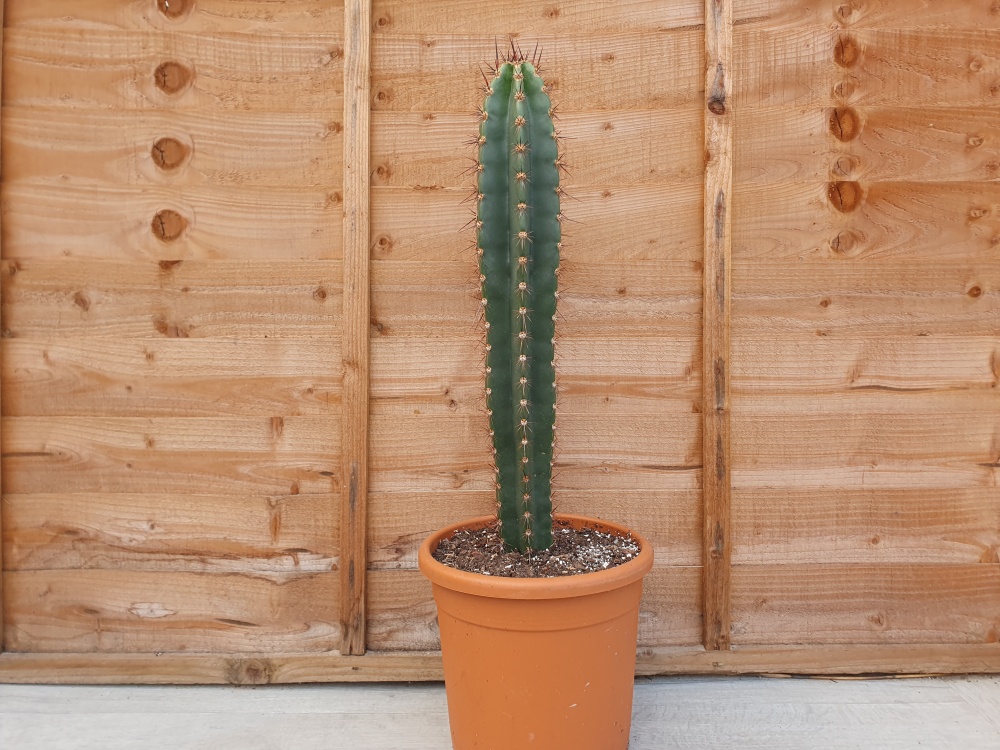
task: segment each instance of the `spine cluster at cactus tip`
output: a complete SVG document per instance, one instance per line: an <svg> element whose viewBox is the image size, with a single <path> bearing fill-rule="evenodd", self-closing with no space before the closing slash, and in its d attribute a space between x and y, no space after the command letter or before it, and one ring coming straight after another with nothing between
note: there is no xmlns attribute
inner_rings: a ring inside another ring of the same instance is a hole
<svg viewBox="0 0 1000 750"><path fill-rule="evenodd" d="M496 492L501 533L507 547L522 551L546 549L552 542L551 487L556 401L554 341L561 229L559 173L561 165L550 100L533 63L515 51L504 61L498 60L493 79L488 79L477 142L476 241L486 333L485 392L495 467Z"/></svg>

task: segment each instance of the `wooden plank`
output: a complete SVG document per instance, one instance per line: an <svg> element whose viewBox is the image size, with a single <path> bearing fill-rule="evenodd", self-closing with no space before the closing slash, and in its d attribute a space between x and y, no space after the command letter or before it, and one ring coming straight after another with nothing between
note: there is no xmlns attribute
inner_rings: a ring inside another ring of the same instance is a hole
<svg viewBox="0 0 1000 750"><path fill-rule="evenodd" d="M328 417L290 417L222 418L4 417L3 458L6 467L5 492L17 494L52 493L125 493L274 495L340 492L340 475L334 470L340 453L340 433L337 419Z"/></svg>
<svg viewBox="0 0 1000 750"><path fill-rule="evenodd" d="M553 495L553 504L556 512L580 514L621 523L642 533L654 547L657 561L667 565L698 566L701 562L701 493L697 490L638 491L623 489L612 492L577 489L566 493L556 486ZM405 492L371 493L369 527L370 545L370 567L381 569L416 569L418 545L432 532L459 519L491 514L495 509L494 494L487 490L453 490L436 492Z"/></svg>
<svg viewBox="0 0 1000 750"><path fill-rule="evenodd" d="M700 179L679 184L647 185L599 190L573 190L574 200L567 201L564 246L567 263L584 263L649 261L702 262L702 229L700 217L703 184ZM374 187L372 191L372 251L374 260L441 261L468 261L470 236L459 231L469 220L469 208L460 202L469 194L465 189L420 190L403 188Z"/></svg>
<svg viewBox="0 0 1000 750"><path fill-rule="evenodd" d="M341 399L339 340L335 334L326 342L316 339L133 339L79 338L3 339L0 345L3 361L0 374L4 387L4 414L17 416L202 417L211 416L313 416L336 417Z"/></svg>
<svg viewBox="0 0 1000 750"><path fill-rule="evenodd" d="M942 110L957 107L996 107L998 89L995 81L1000 69L1000 58L991 52L1000 45L1000 29L975 25L942 29L841 29L835 22L819 26L774 30L751 25L737 25L734 30L733 87L734 105L742 111L758 107L802 108L819 106L886 107L927 107ZM899 6L904 13L910 2Z"/></svg>
<svg viewBox="0 0 1000 750"><path fill-rule="evenodd" d="M6 521L3 538L3 552L7 570L108 569L177 572L210 572L268 576L275 573L330 572L336 568L338 555L336 547L338 514L331 493L275 496L211 495L155 495L146 493L123 495L101 494L9 494L4 497Z"/></svg>
<svg viewBox="0 0 1000 750"><path fill-rule="evenodd" d="M337 336L342 309L342 264L335 260L168 260L161 262L64 257L52 258L16 258L0 260L0 276L4 299L4 337L49 340L60 338L109 339L118 344L123 339L148 339L183 333L187 339L205 338L250 340L255 339L329 339Z"/></svg>
<svg viewBox="0 0 1000 750"><path fill-rule="evenodd" d="M5 107L2 149L9 155L4 164L4 180L45 182L52 179L112 183L116 185L151 185L231 187L261 186L292 187L339 187L342 168L340 101L335 101L320 111L304 113L238 112L221 117L216 113L194 110L109 111L102 109L68 109L63 107L21 106Z"/></svg>
<svg viewBox="0 0 1000 750"><path fill-rule="evenodd" d="M687 490L699 488L701 479L701 455L700 414L678 414L666 422L659 414L619 416L561 414L556 442L554 487L564 490ZM461 489L487 490L492 486L485 415L440 417L393 412L381 415L374 400L371 424L372 447L370 488L374 492L423 492Z"/></svg>
<svg viewBox="0 0 1000 750"><path fill-rule="evenodd" d="M700 174L703 167L700 109L689 104L675 109L593 111L558 114L559 132L567 141L568 189L573 196L582 188L625 187L687 181ZM461 149L478 127L475 118L467 114L392 112L374 112L373 117L372 142L373 186L432 189L470 186L474 182L466 172L471 163L472 149Z"/></svg>
<svg viewBox="0 0 1000 750"><path fill-rule="evenodd" d="M581 262L561 260L560 277L559 318L557 328L558 341L583 337L641 338L701 336L701 262L684 261ZM471 256L460 261L375 260L372 264L372 325L376 340L384 343L402 338L443 339L479 339L478 270Z"/></svg>
<svg viewBox="0 0 1000 750"><path fill-rule="evenodd" d="M344 235L343 294L344 316L342 329L343 397L341 475L341 609L342 639L340 650L345 654L363 654L366 648L367 517L369 457L370 302L370 111L372 70L370 40L372 11L371 0L347 0L345 5L344 120Z"/></svg>
<svg viewBox="0 0 1000 750"><path fill-rule="evenodd" d="M72 0L48 0L44 4L25 2L12 3L7 12L6 23L10 28L73 29L89 32L95 29L151 30L211 34L245 32L261 35L306 34L341 35L343 30L343 0L285 0L277 5L270 0L242 0L237 6L227 0L199 0L195 3L185 2L177 3L165 13L149 10L148 3L111 0L88 0L87 4Z"/></svg>
<svg viewBox="0 0 1000 750"><path fill-rule="evenodd" d="M369 645L375 650L393 651L406 649L427 650L438 648L439 638L430 583L417 570L374 570L369 572L370 598ZM700 640L702 615L700 598L701 582L701 567L666 566L657 564L644 580L644 593L639 622L639 650L668 646L692 646Z"/></svg>
<svg viewBox="0 0 1000 750"><path fill-rule="evenodd" d="M997 114L990 115L981 107L864 107L857 109L841 105L837 107L773 107L748 109L736 136L734 167L737 183L758 185L816 180L841 180L926 182L996 180L1000 175L1000 129L995 124Z"/></svg>
<svg viewBox="0 0 1000 750"><path fill-rule="evenodd" d="M699 27L703 22L702 8L698 0L686 0L667 4L654 0L624 0L611 6L595 0L584 0L558 6L539 8L533 12L522 12L515 16L512 11L513 3L501 3L487 7L473 0L426 0L417 7L406 0L377 0L374 4L374 28L376 35L416 34L433 35L446 28L450 34L467 37L481 34L484 29L495 29L502 39L512 33L534 40L538 35L557 35L577 38L603 34L630 32L662 32L677 28Z"/></svg>
<svg viewBox="0 0 1000 750"><path fill-rule="evenodd" d="M4 183L2 195L5 207L5 258L56 258L64 257L168 261L193 259L266 260L340 259L342 246L341 227L342 196L340 191L304 188L194 187L179 190L170 186L140 186L92 185L54 181L41 183Z"/></svg>
<svg viewBox="0 0 1000 750"><path fill-rule="evenodd" d="M996 648L1000 610L1000 565L994 564L898 564L738 565L733 568L733 641L743 645L900 643L969 644L991 644Z"/></svg>
<svg viewBox="0 0 1000 750"><path fill-rule="evenodd" d="M443 677L439 653L368 653L363 656L345 656L335 653L297 654L249 654L231 655L209 654L31 654L7 653L0 655L0 682L30 684L229 684L235 685L344 682L441 681ZM706 651L699 647L641 649L636 660L638 676L697 674L710 675L798 674L827 676L1000 673L1000 654L994 644L833 645L738 648L722 652Z"/></svg>
<svg viewBox="0 0 1000 750"><path fill-rule="evenodd" d="M627 31L594 35L562 35L549 31L529 36L544 52L545 79L562 114L577 111L677 108L689 106L702 92L704 44L700 22L690 26L651 31ZM493 61L495 32L503 30L478 26L474 33L460 35L375 33L372 37L373 54L379 62L372 79L373 110L443 113L469 113L479 102L479 95L469 83L478 65ZM429 78L435 80L435 86L424 85Z"/></svg>
<svg viewBox="0 0 1000 750"><path fill-rule="evenodd" d="M883 392L966 391L988 398L1000 379L1000 354L994 337L970 335L922 335L919 328L907 336L882 336L875 340L866 335L836 334L819 327L813 334L785 334L780 338L745 335L734 340L733 383L741 403L754 393L789 393L812 394Z"/></svg>
<svg viewBox="0 0 1000 750"><path fill-rule="evenodd" d="M730 410L731 346L730 342L733 175L733 128L731 110L733 23L731 0L705 0L705 39L706 61L704 128L705 161L703 226L704 256L702 375L704 421L702 436L704 504L703 521L703 644L707 650L726 650L730 647L731 485Z"/></svg>
<svg viewBox="0 0 1000 750"><path fill-rule="evenodd" d="M339 576L327 573L273 573L270 577L181 572L113 570L66 570L58 571L6 571L7 584L7 643L11 651L66 652L136 652L203 651L227 653L279 651L326 651L336 648L341 636L337 615Z"/></svg>
<svg viewBox="0 0 1000 750"><path fill-rule="evenodd" d="M924 0L870 0L849 2L833 6L826 0L734 0L734 18L739 26L773 29L798 28L829 28L832 23L851 28L916 29L938 29L944 31L973 28L1000 29L1000 16L980 0L951 0L947 3L928 2Z"/></svg>
<svg viewBox="0 0 1000 750"><path fill-rule="evenodd" d="M227 113L251 110L257 112L336 112L330 106L340 100L343 57L342 39L339 34L209 34L176 31L165 35L161 30L125 31L68 26L9 29L5 43L7 77L4 95L7 105L123 110L193 109L202 112ZM158 77L156 72L163 64L173 64L170 69ZM281 48L281 54L262 54L262 50Z"/></svg>
<svg viewBox="0 0 1000 750"><path fill-rule="evenodd" d="M988 264L996 253L996 239L1000 234L1000 215L991 207L1000 202L1000 182L946 182L938 183L902 182L859 184L861 192L852 192L837 210L830 202L830 182L775 183L764 190L752 185L735 188L733 211L733 253L735 262L763 261L794 263L813 260L906 261L910 263L941 262Z"/></svg>
<svg viewBox="0 0 1000 750"><path fill-rule="evenodd" d="M993 487L981 486L946 489L788 488L761 487L749 489L735 488L733 496L733 560L735 565L768 564L865 564L869 566L903 564L988 563L1000 554L1000 508L994 500L997 491Z"/></svg>
<svg viewBox="0 0 1000 750"><path fill-rule="evenodd" d="M4 553L0 544L0 656L4 653L6 638L5 634L4 587ZM4 0L0 0L0 82L3 81L3 40L6 25ZM0 539L2 539L4 530L3 487L0 487ZM4 309L4 304L7 300L6 295L0 291L0 309ZM0 256L5 255L7 251L6 243L0 243ZM3 157L3 150L0 146L0 173L2 173ZM0 369L5 365L5 359L0 351ZM0 410L6 405L5 400L0 399ZM2 456L0 456L0 469L3 468ZM2 444L2 429L0 429L0 444ZM0 129L0 143L2 143L2 129ZM0 392L2 392L2 378L0 378ZM3 225L2 229L7 229Z"/></svg>

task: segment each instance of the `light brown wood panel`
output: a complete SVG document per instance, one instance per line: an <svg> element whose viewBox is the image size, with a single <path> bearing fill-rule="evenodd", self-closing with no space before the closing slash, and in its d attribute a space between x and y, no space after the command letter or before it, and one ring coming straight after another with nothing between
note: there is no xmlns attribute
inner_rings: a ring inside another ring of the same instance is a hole
<svg viewBox="0 0 1000 750"><path fill-rule="evenodd" d="M191 340L105 339L4 339L0 345L4 391L4 414L20 416L228 416L335 416L341 401L338 338L331 335L332 341L272 339Z"/></svg>
<svg viewBox="0 0 1000 750"><path fill-rule="evenodd" d="M923 415L929 417L940 414L954 416L962 415L971 422L980 417L1000 416L1000 393L989 386L943 387L887 387L883 385L863 385L828 391L814 391L805 388L793 391L745 389L736 395L733 412L742 420L752 420L761 415L780 414L788 416L824 413L832 414L879 415Z"/></svg>
<svg viewBox="0 0 1000 750"><path fill-rule="evenodd" d="M46 493L78 493L247 494L329 493L338 491L339 419L332 417L185 418L5 417L3 421L3 451L5 492L19 494Z"/></svg>
<svg viewBox="0 0 1000 750"><path fill-rule="evenodd" d="M958 489L772 488L736 489L733 500L734 564L747 564L863 563L871 565L946 563L995 563L1000 547L1000 504L995 503L996 488L984 486Z"/></svg>
<svg viewBox="0 0 1000 750"><path fill-rule="evenodd" d="M845 199L843 214L830 204L829 183L778 183L765 187L737 184L734 192L733 261L794 261L828 259L857 259L886 261L982 263L994 258L1000 238L1000 183L971 183L949 182L932 184L907 182L862 184Z"/></svg>
<svg viewBox="0 0 1000 750"><path fill-rule="evenodd" d="M908 262L902 258L893 262L827 259L778 265L743 261L732 268L735 282L733 327L738 336L754 337L761 329L798 339L803 334L864 338L874 341L897 341L908 336L938 336L953 333L991 335L997 330L1000 313L1000 265L987 259Z"/></svg>
<svg viewBox="0 0 1000 750"><path fill-rule="evenodd" d="M737 181L743 184L764 184L783 181L836 180L935 182L993 180L1000 178L1000 126L995 124L1000 117L1000 109L990 116L981 108L962 107L946 108L896 106L889 108L863 106L859 108L767 108L749 109L741 115L735 147L737 158L734 168Z"/></svg>
<svg viewBox="0 0 1000 750"><path fill-rule="evenodd" d="M0 261L0 279L3 285L3 323L7 337L44 339L68 338L145 339L173 335L179 338L237 338L243 341L267 338L322 339L335 349L339 336L342 272L340 261L326 260L178 261L141 261L67 257L29 258L17 257Z"/></svg>
<svg viewBox="0 0 1000 750"><path fill-rule="evenodd" d="M237 4L227 0L198 0L194 2L174 3L169 15L157 11L156 0L47 0L43 3L29 1L10 2L5 21L7 28L49 28L62 29L75 28L88 32L94 29L160 30L204 33L249 32L260 34L304 33L309 34L340 35L343 30L343 0L283 0L279 4L269 0L241 0Z"/></svg>
<svg viewBox="0 0 1000 750"><path fill-rule="evenodd" d="M996 106L1000 101L1000 83L996 81L1000 68L1000 30L977 27L968 28L954 27L944 30L851 29L844 31L831 21L824 29L813 26L774 30L752 25L736 25L734 31L733 86L734 106L739 111L757 107L794 107L851 105L891 107L917 107Z"/></svg>
<svg viewBox="0 0 1000 750"><path fill-rule="evenodd" d="M701 557L700 507L701 493L695 490L671 490L667 491L619 489L613 492L578 489L564 491L556 487L552 497L555 512L580 514L621 523L642 533L654 547L657 563L673 565L699 565ZM431 532L462 519L495 513L494 493L489 490L452 490L450 491L373 493L370 499L369 547L371 567L379 569L416 569L418 546Z"/></svg>
<svg viewBox="0 0 1000 750"><path fill-rule="evenodd" d="M331 494L268 496L199 495L158 495L139 493L124 495L102 494L7 494L4 498L3 556L6 570L76 569L114 569L232 573L270 578L275 574L332 572L337 566L337 499Z"/></svg>
<svg viewBox="0 0 1000 750"><path fill-rule="evenodd" d="M559 414L556 436L554 487L562 489L656 489L660 491L695 488L700 477L700 414L678 415L667 421L657 415L634 415L623 417L601 417ZM418 492L454 489L482 490L492 488L492 473L488 466L489 449L484 417L379 414L378 402L373 400L371 476L371 492Z"/></svg>
<svg viewBox="0 0 1000 750"><path fill-rule="evenodd" d="M386 651L439 649L439 636L430 584L417 570L374 570L369 573L371 618L368 631L368 647L375 650ZM639 620L639 648L692 645L700 642L701 626L700 593L700 567L654 565L653 571L644 579L644 591Z"/></svg>
<svg viewBox="0 0 1000 750"><path fill-rule="evenodd" d="M337 100L323 110L306 113L229 113L224 117L201 110L155 110L132 112L32 106L6 106L3 111L3 180L39 181L54 179L113 183L117 185L149 185L233 187L258 186L339 188L342 181L342 102ZM170 150L155 151L161 139L173 139Z"/></svg>
<svg viewBox="0 0 1000 750"><path fill-rule="evenodd" d="M828 0L734 0L734 16L737 24L760 28L777 29L792 26L823 28L840 25L850 28L923 29L937 29L948 32L956 28L1000 29L1000 16L993 5L983 0L949 0L945 2L922 0L855 0L839 3Z"/></svg>
<svg viewBox="0 0 1000 750"><path fill-rule="evenodd" d="M616 337L657 338L668 336L689 337L700 333L701 297L701 263L684 261L578 262L571 259L561 259L559 272L560 288L557 329L559 340L581 337L595 338L603 334ZM478 268L471 256L461 261L377 261L373 263L372 276L374 334L377 338L478 338L481 333Z"/></svg>
<svg viewBox="0 0 1000 750"><path fill-rule="evenodd" d="M678 184L600 190L574 191L575 200L566 201L566 219L563 223L565 259L570 263L653 261L701 261L701 180ZM471 218L470 206L461 204L468 191L457 189L424 190L377 187L372 189L372 236L374 260L464 261L470 257L471 233L459 231Z"/></svg>
<svg viewBox="0 0 1000 750"><path fill-rule="evenodd" d="M734 339L733 374L733 389L741 398L756 393L785 393L794 392L812 394L879 391L972 390L986 397L1000 380L1000 350L994 337L973 335L915 335L873 338L869 336L831 335L820 327L815 334L773 336L747 335Z"/></svg>
<svg viewBox="0 0 1000 750"><path fill-rule="evenodd" d="M329 651L339 646L340 627L337 621L338 575L329 573L275 574L270 580L246 575L126 570L6 571L7 625L5 636L9 651L55 652L214 652Z"/></svg>
<svg viewBox="0 0 1000 750"><path fill-rule="evenodd" d="M582 414L634 416L643 413L642 404L649 404L649 411L690 412L700 408L700 380L696 365L699 338L692 336L686 340L641 338L621 339L557 339L556 354L559 414ZM483 385L481 344L471 335L462 340L376 339L373 343L373 395L378 402L372 409L381 414L431 413L445 407L452 413L459 411L483 414L485 408L481 398Z"/></svg>
<svg viewBox="0 0 1000 750"><path fill-rule="evenodd" d="M476 37L486 29L504 39L515 31L522 46L539 34L555 34L578 38L592 35L635 31L662 32L681 27L699 27L703 21L703 4L697 0L664 3L657 0L624 0L611 4L598 0L584 0L556 5L532 5L508 1L485 6L475 0L423 0L418 4L403 0L376 0L373 4L374 30L376 35L393 34L436 34L445 29L451 34ZM543 64L548 50L546 46L543 50ZM529 46L524 46L524 51L530 54Z"/></svg>
<svg viewBox="0 0 1000 750"><path fill-rule="evenodd" d="M997 643L1000 618L1000 564L947 565L929 564L824 565L735 565L733 569L733 642L742 646L761 645L900 643Z"/></svg>
<svg viewBox="0 0 1000 750"><path fill-rule="evenodd" d="M696 105L676 109L603 111L556 114L555 125L560 136L566 139L564 150L567 172L563 180L565 189L572 196L581 188L618 187L688 181L702 173L703 149L700 136L701 116ZM471 188L475 181L467 172L474 163L474 149L463 148L471 136L478 131L478 116L469 114L390 112L375 112L372 121L372 184L377 186L430 188L439 186Z"/></svg>
<svg viewBox="0 0 1000 750"><path fill-rule="evenodd" d="M531 34L532 49L536 41L544 53L542 73L560 112L606 110L673 108L692 105L703 85L703 30L697 26L656 31L631 31L588 36L575 35ZM457 36L414 34L374 34L372 38L373 61L372 108L377 111L402 111L467 113L481 101L475 87L479 66L494 61L494 36L498 30L478 28L476 34Z"/></svg>
<svg viewBox="0 0 1000 750"><path fill-rule="evenodd" d="M73 28L14 28L7 30L4 49L5 68L4 105L52 106L122 110L149 109L196 109L203 112L262 111L332 112L342 93L343 48L341 35L164 33L152 28L147 32ZM177 64L168 77L167 91L159 89L155 72L164 62ZM280 54L269 53L280 48Z"/></svg>
<svg viewBox="0 0 1000 750"><path fill-rule="evenodd" d="M3 187L5 256L37 258L78 257L124 260L170 260L185 259L267 260L340 259L342 248L342 197L341 190L193 187L180 190L166 186L132 186L61 184L54 181L40 184L6 183ZM181 217L167 222L168 242L154 234L154 223L161 211L172 211Z"/></svg>

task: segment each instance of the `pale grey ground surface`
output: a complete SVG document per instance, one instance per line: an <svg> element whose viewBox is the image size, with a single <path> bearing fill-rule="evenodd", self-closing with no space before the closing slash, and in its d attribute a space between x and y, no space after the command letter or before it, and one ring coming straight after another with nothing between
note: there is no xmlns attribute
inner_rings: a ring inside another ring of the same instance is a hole
<svg viewBox="0 0 1000 750"><path fill-rule="evenodd" d="M11 750L341 750L443 750L450 748L443 685L429 684L336 685L245 688L207 687L101 687L0 685L0 749ZM658 678L637 680L631 750L707 750L727 748L742 750L820 750L865 749L1000 750L1000 677L961 677L957 678L861 681L749 678Z"/></svg>

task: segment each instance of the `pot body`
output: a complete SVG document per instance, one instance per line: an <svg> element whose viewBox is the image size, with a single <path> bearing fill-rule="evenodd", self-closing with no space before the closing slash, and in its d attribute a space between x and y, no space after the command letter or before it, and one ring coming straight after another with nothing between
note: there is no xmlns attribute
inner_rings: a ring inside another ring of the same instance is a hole
<svg viewBox="0 0 1000 750"><path fill-rule="evenodd" d="M452 737L455 750L624 750L628 746L632 706L638 617L643 577L652 566L652 547L633 532L642 547L639 556L626 564L600 572L556 578L536 579L499 578L459 571L434 561L432 554L440 541L462 528L476 528L496 522L491 516L444 528L424 541L419 554L420 569L432 582L437 606ZM629 532L622 526L576 516L556 515L576 527L590 527L622 534Z"/></svg>

